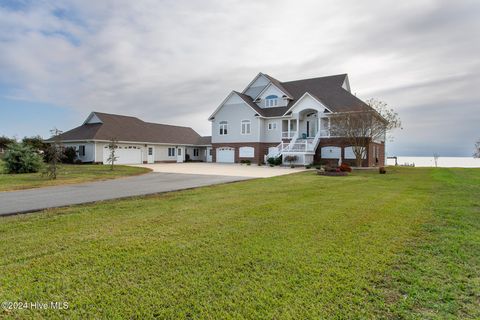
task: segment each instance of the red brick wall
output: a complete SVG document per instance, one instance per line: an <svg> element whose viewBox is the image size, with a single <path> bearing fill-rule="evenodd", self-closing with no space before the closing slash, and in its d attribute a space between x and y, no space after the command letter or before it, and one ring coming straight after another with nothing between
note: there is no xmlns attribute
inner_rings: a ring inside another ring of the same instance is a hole
<svg viewBox="0 0 480 320"><path fill-rule="evenodd" d="M333 163L332 159L321 159L321 147L329 146L340 147L341 149L341 156L342 162L345 162L352 166L356 166L356 159L344 159L344 148L351 146L351 144L348 139L342 138L322 138L316 151L314 158L314 163ZM385 143L376 143L370 142L367 147L367 157L361 162L363 167L379 165L380 166L384 165L385 157ZM377 146L378 150L378 156L374 158L374 147Z"/></svg>
<svg viewBox="0 0 480 320"><path fill-rule="evenodd" d="M253 163L258 163L264 162L264 157L268 152L268 147L274 147L278 145L278 143L253 143L218 143L212 144L212 161L216 163L216 149L223 147L230 147L235 149L235 163L239 163L242 160L249 160ZM254 147L254 158L244 158L239 157L239 147Z"/></svg>

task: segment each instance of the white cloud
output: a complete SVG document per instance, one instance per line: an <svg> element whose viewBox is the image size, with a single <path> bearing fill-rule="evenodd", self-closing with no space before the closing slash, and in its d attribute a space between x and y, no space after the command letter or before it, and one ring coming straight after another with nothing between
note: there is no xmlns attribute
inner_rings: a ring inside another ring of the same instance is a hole
<svg viewBox="0 0 480 320"><path fill-rule="evenodd" d="M284 80L348 72L354 92L365 98L372 96L385 100L399 109L408 121L405 126L421 127L423 123L430 123L430 115L438 112L436 105L450 101L457 115L479 103L480 97L477 92L480 69L479 51L480 23L474 13L479 11L479 3L472 1L364 1L213 1L44 1L32 3L21 10L0 7L0 84L8 88L7 95L19 98L52 103L87 113L92 110L130 114L152 121L189 125L206 135L209 131L209 123L206 119L230 90L243 88L257 72L262 71ZM460 143L461 136L452 132L432 136L420 130L405 130L399 134L399 140L426 145L428 141L451 141ZM450 125L450 108L445 108L432 126L437 129ZM402 153L407 144L398 143L394 151ZM476 129L470 128L466 134L473 134ZM478 114L469 117L479 120Z"/></svg>

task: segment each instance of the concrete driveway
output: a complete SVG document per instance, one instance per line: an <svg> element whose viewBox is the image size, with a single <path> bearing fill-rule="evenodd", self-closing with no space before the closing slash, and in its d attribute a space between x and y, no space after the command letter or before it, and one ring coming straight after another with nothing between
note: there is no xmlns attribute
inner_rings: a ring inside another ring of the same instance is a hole
<svg viewBox="0 0 480 320"><path fill-rule="evenodd" d="M227 176L236 177L263 178L289 174L304 171L304 168L299 168L279 167L259 166L255 164L248 166L245 164L231 164L211 163L190 162L186 163L162 163L154 164L134 165L136 166L149 168L156 172L190 174Z"/></svg>
<svg viewBox="0 0 480 320"><path fill-rule="evenodd" d="M103 181L69 185L5 192L0 192L0 216L4 216L37 211L45 209L121 198L146 195L192 188L237 181L246 180L250 178L237 176L205 175L170 173L149 173L144 175Z"/></svg>

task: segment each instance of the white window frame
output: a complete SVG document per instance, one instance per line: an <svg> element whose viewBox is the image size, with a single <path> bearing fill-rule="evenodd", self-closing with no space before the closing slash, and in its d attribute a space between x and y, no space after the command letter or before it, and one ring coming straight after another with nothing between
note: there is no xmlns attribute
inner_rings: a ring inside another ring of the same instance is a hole
<svg viewBox="0 0 480 320"><path fill-rule="evenodd" d="M276 130L277 128L277 123L275 122L271 122L269 123L268 124L268 130Z"/></svg>
<svg viewBox="0 0 480 320"><path fill-rule="evenodd" d="M219 124L219 135L223 136L224 135L228 135L228 121L220 121Z"/></svg>
<svg viewBox="0 0 480 320"><path fill-rule="evenodd" d="M199 155L199 149L198 148L194 148L193 151L193 155L194 157L198 157Z"/></svg>
<svg viewBox="0 0 480 320"><path fill-rule="evenodd" d="M241 120L241 134L244 135L250 135L251 133L251 120L245 119L243 120Z"/></svg>
<svg viewBox="0 0 480 320"><path fill-rule="evenodd" d="M278 96L275 98L265 98L265 107L274 107L278 106L278 100L279 100Z"/></svg>
<svg viewBox="0 0 480 320"><path fill-rule="evenodd" d="M86 153L86 150L85 145L79 145L78 148L79 157L85 157Z"/></svg>
<svg viewBox="0 0 480 320"><path fill-rule="evenodd" d="M168 147L168 157L175 157L175 149L177 148L173 147Z"/></svg>

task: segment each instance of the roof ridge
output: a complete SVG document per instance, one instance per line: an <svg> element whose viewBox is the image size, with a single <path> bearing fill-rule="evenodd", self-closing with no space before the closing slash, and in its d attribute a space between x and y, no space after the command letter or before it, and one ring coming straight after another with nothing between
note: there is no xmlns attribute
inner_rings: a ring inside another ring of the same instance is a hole
<svg viewBox="0 0 480 320"><path fill-rule="evenodd" d="M302 81L315 80L324 78L328 78L342 76L348 76L348 74L346 73L341 73L343 74L338 74L326 76L316 77L309 78L303 79L292 80L283 82L281 82L282 84Z"/></svg>
<svg viewBox="0 0 480 320"><path fill-rule="evenodd" d="M111 113L96 111L91 111L91 113L107 115L116 116L124 117L135 118L141 120L137 117L133 116L123 115L119 114Z"/></svg>

